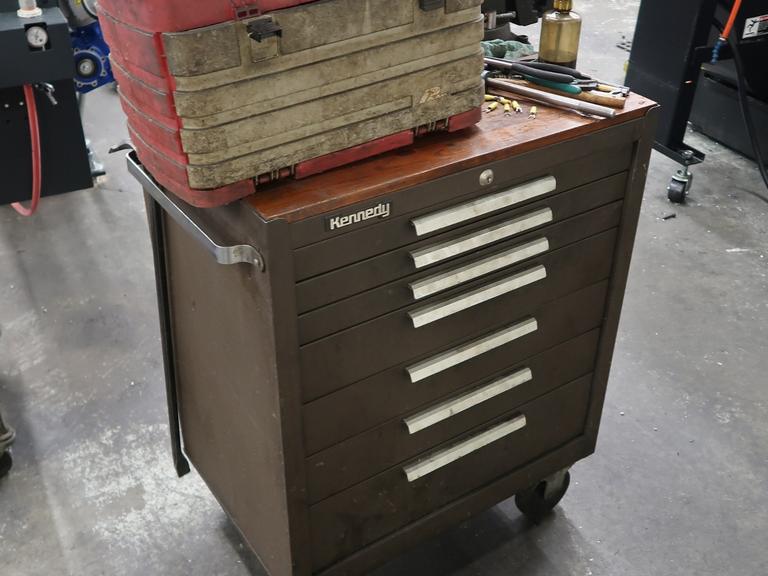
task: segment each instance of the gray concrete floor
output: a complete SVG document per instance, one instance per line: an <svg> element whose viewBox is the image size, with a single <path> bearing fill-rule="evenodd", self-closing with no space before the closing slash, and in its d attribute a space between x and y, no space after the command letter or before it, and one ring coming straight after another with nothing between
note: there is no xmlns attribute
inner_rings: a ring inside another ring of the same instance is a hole
<svg viewBox="0 0 768 576"><path fill-rule="evenodd" d="M555 515L539 526L530 526L508 501L405 555L378 571L378 575L462 576L659 575L758 575L768 573L768 504L768 353L768 207L744 192L761 188L755 165L702 137L690 137L710 155L706 164L696 169L697 180L689 206L668 205L664 191L675 164L654 154L597 454L573 468L573 486ZM85 125L110 173L97 189L45 200L37 217L26 221L7 208L0 208L0 403L19 434L12 474L0 483L0 572L3 576L190 575L260 576L264 574L198 476L175 479L170 459L151 257L140 191L127 174L122 157L107 158L104 151L125 134L115 94L103 90L89 103ZM608 80L621 81L626 54L613 46L625 35L631 37L638 0L580 1L580 9L587 19L581 67Z"/></svg>

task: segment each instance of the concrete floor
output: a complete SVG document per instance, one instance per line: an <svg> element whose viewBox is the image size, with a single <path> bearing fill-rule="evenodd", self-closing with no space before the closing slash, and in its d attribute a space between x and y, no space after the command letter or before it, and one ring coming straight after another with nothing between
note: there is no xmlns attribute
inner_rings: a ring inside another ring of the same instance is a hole
<svg viewBox="0 0 768 576"><path fill-rule="evenodd" d="M761 188L755 165L698 135L690 136L694 144L708 151L708 163L696 169L697 180L689 206L668 205L664 191L675 164L654 154L597 455L575 466L572 487L555 515L539 526L530 526L508 501L376 571L377 576L413 575L430 576L698 575L756 575L768 573L768 377L768 207L744 192ZM103 90L88 104L86 128L110 173L97 189L45 200L36 218L25 220L0 207L0 404L18 432L13 472L0 483L0 572L3 576L190 575L260 576L264 574L198 476L175 479L170 459L151 257L140 191L128 176L121 156L107 158L104 151L125 134L115 94ZM631 37L638 0L580 1L580 9L587 19L581 67L611 81L621 80L627 54L613 47L624 35Z"/></svg>

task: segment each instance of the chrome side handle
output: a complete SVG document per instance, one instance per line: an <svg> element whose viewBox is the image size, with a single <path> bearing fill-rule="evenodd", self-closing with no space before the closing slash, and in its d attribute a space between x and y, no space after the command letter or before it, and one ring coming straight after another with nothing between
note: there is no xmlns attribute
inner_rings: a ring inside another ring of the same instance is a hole
<svg viewBox="0 0 768 576"><path fill-rule="evenodd" d="M418 237L429 234L491 213L549 193L556 190L557 184L555 177L551 176L546 176L497 193L480 198L413 219L412 224Z"/></svg>
<svg viewBox="0 0 768 576"><path fill-rule="evenodd" d="M459 238L423 248L409 253L416 268L420 269L503 240L533 229L553 221L554 217L551 208L543 208L527 214L463 236Z"/></svg>
<svg viewBox="0 0 768 576"><path fill-rule="evenodd" d="M404 419L404 424L411 435L431 427L467 410L491 400L523 384L532 381L533 375L530 368L524 368L457 397L452 398L429 408L419 413Z"/></svg>
<svg viewBox="0 0 768 576"><path fill-rule="evenodd" d="M547 270L543 265L539 265L530 269L481 287L456 297L433 304L429 306L408 312L413 324L414 328L419 328L463 311L474 307L547 278Z"/></svg>
<svg viewBox="0 0 768 576"><path fill-rule="evenodd" d="M146 171L133 151L127 158L129 172L137 179L144 189L163 209L171 218L202 245L207 251L211 253L219 264L226 265L231 265L243 263L252 265L262 271L265 269L264 259L259 251L251 245L236 245L224 246L219 244L210 237L197 222L190 217L179 205L166 194Z"/></svg>
<svg viewBox="0 0 768 576"><path fill-rule="evenodd" d="M478 278L547 252L551 246L547 238L541 238L536 240L519 245L484 259L425 278L409 284L414 300L419 300Z"/></svg>
<svg viewBox="0 0 768 576"><path fill-rule="evenodd" d="M527 423L525 415L520 415L512 419L492 427L466 440L440 450L435 451L424 458L403 468L407 481L411 483L473 453L526 427Z"/></svg>
<svg viewBox="0 0 768 576"><path fill-rule="evenodd" d="M536 318L531 318L507 327L491 334L452 349L406 368L412 384L418 382L475 358L511 342L521 338L538 330L538 324Z"/></svg>

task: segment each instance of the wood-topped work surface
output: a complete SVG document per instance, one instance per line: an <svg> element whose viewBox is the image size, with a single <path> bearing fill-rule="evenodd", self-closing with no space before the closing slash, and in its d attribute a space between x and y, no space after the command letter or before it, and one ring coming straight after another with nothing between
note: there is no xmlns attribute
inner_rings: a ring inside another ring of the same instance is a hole
<svg viewBox="0 0 768 576"><path fill-rule="evenodd" d="M245 199L265 220L284 219L290 222L295 222L352 204L401 190L463 170L582 136L615 125L643 117L656 103L637 95L630 95L625 109L612 119L599 119L583 116L576 113L538 105L538 117L534 120L528 119L528 112L533 103L511 94L504 94L523 103L525 112L508 117L499 109L489 114L475 127L452 134L440 133L418 139L414 145L302 180L287 180L263 187L255 194Z"/></svg>

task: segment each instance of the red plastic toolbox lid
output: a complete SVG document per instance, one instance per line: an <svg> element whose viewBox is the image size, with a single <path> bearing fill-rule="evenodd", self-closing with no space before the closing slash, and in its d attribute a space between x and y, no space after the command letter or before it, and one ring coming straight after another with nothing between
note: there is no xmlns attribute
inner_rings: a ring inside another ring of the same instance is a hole
<svg viewBox="0 0 768 576"><path fill-rule="evenodd" d="M120 21L141 30L151 32L173 32L189 30L207 26L238 18L251 16L312 2L316 0L164 0L100 0L99 9Z"/></svg>

